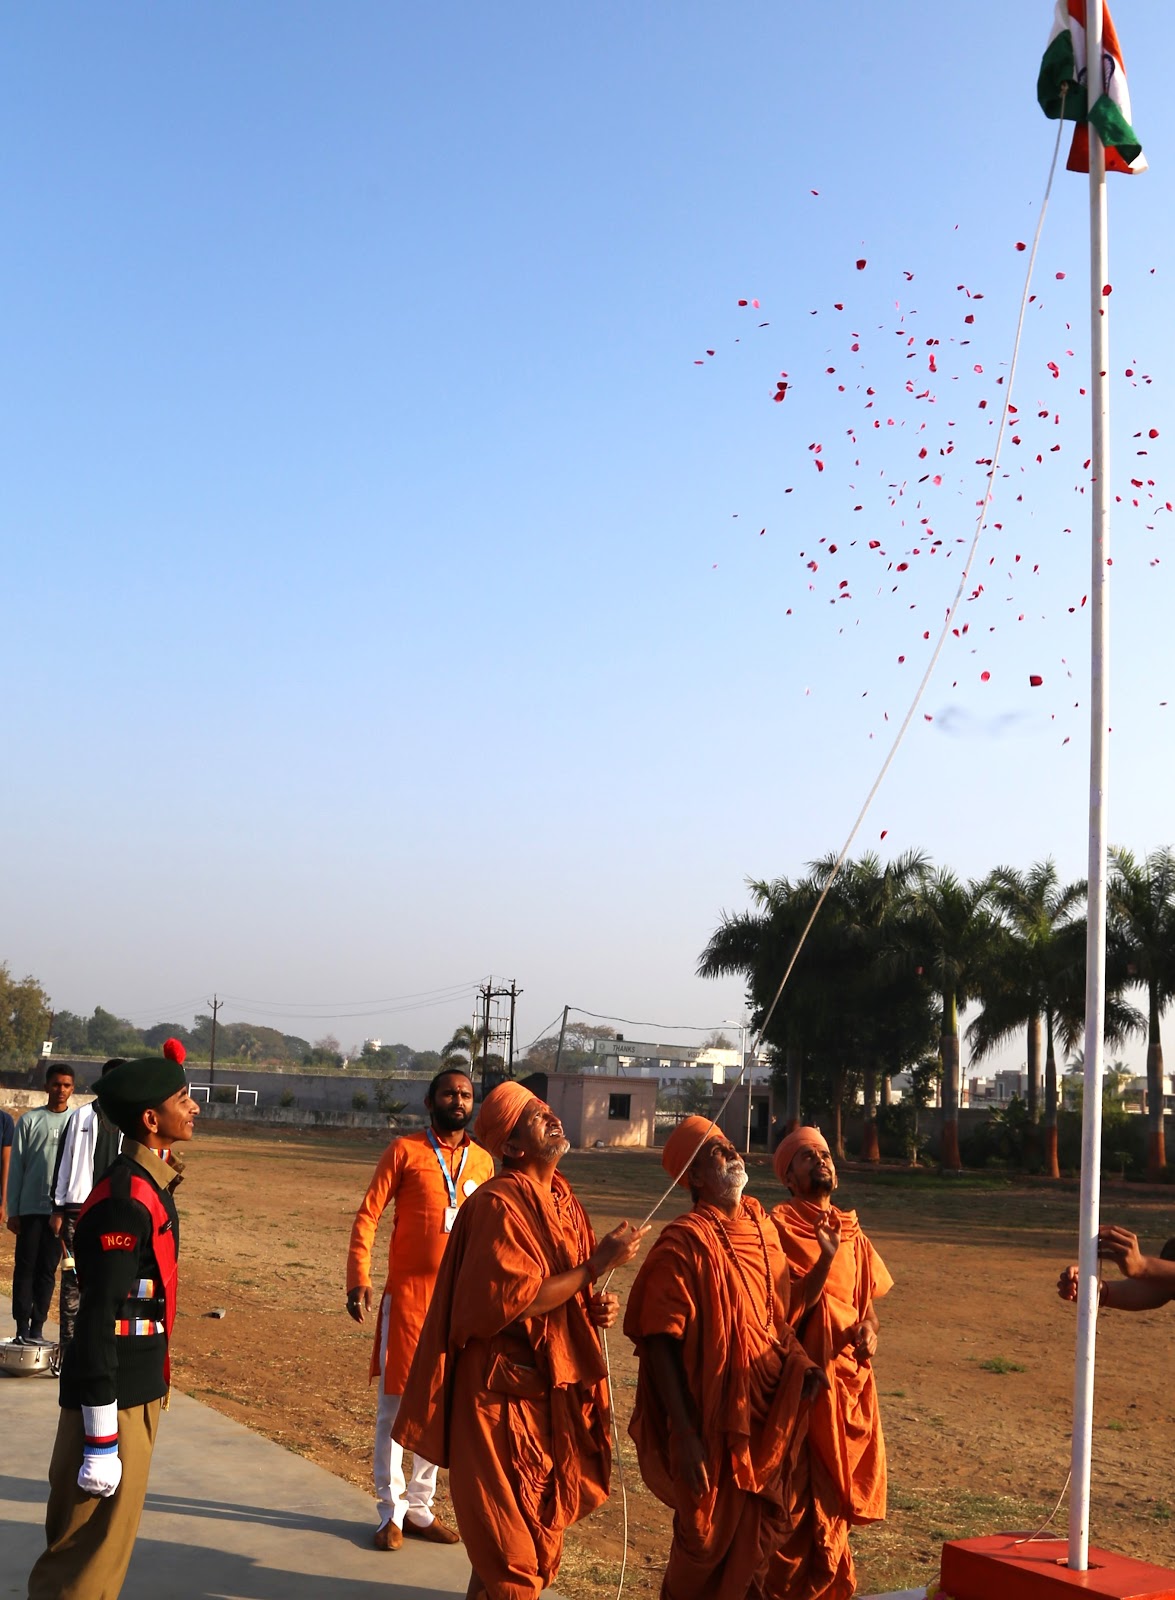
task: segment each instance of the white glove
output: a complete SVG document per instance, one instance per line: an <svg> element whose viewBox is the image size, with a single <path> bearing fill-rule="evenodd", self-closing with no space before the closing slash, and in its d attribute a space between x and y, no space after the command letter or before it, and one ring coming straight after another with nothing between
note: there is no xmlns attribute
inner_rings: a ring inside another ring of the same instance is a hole
<svg viewBox="0 0 1175 1600"><path fill-rule="evenodd" d="M106 1498L112 1496L118 1488L122 1477L122 1464L118 1454L118 1430L117 1405L112 1403L107 1405L82 1408L85 1438L82 1463L77 1480L78 1486L86 1493Z"/></svg>

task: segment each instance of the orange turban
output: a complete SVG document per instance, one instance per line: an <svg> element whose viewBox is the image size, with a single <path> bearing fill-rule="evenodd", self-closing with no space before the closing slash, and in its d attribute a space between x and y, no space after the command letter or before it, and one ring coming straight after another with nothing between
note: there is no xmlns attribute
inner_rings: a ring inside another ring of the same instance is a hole
<svg viewBox="0 0 1175 1600"><path fill-rule="evenodd" d="M499 1084L485 1097L474 1127L474 1137L496 1159L501 1160L503 1145L508 1139L519 1119L530 1103L539 1098L516 1081L508 1080Z"/></svg>
<svg viewBox="0 0 1175 1600"><path fill-rule="evenodd" d="M664 1169L682 1185L688 1187L687 1169L705 1142L714 1137L724 1137L721 1130L713 1124L709 1118L699 1115L692 1115L685 1118L670 1135L663 1149L662 1160Z"/></svg>
<svg viewBox="0 0 1175 1600"><path fill-rule="evenodd" d="M786 1184L786 1173L799 1149L809 1147L831 1153L827 1142L819 1129L811 1126L801 1126L790 1133L779 1143L774 1155L774 1170L779 1180Z"/></svg>

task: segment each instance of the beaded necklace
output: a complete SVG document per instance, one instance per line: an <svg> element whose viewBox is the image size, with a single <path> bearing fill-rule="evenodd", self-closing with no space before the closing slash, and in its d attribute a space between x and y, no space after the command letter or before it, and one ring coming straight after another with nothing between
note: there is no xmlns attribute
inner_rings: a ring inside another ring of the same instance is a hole
<svg viewBox="0 0 1175 1600"><path fill-rule="evenodd" d="M764 1330L770 1337L774 1330L774 1299L772 1279L766 1241L761 1223L758 1217L752 1214L749 1220L753 1221L758 1235L763 1261L766 1314L758 1317ZM749 1302L755 1304L755 1297L724 1220L719 1214L714 1213L712 1217L716 1230L746 1292ZM747 1216L740 1201L740 1214Z"/></svg>

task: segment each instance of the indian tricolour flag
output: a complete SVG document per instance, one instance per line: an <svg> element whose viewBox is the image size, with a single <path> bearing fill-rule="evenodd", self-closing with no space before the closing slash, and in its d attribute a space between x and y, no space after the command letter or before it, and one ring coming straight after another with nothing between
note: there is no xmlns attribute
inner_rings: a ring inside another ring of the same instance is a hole
<svg viewBox="0 0 1175 1600"><path fill-rule="evenodd" d="M1057 0L1051 34L1042 62L1037 87L1039 105L1048 117L1077 121L1067 167L1071 171L1089 172L1088 121L1092 121L1104 144L1106 170L1131 173L1146 171L1147 164L1131 124L1131 110L1127 80L1116 32L1107 5L1103 9L1102 91L1091 110L1087 110L1085 0Z"/></svg>

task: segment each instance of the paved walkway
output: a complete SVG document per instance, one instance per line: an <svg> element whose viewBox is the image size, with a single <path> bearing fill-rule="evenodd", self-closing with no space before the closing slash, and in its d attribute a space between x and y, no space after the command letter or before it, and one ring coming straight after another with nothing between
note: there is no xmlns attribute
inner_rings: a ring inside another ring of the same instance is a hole
<svg viewBox="0 0 1175 1600"><path fill-rule="evenodd" d="M178 1393L162 1420L138 1542L122 1595L128 1600L382 1600L394 1583L397 1600L435 1600L464 1596L470 1571L463 1549L406 1541L400 1552L377 1552L372 1546L373 1502L362 1490ZM0 1378L0 1432L5 1440L0 1465L0 1597L24 1597L27 1572L42 1549L47 1467L56 1426L58 1385L49 1377Z"/></svg>
<svg viewBox="0 0 1175 1600"><path fill-rule="evenodd" d="M376 1552L372 1546L373 1506L368 1494L182 1394L176 1394L161 1423L144 1515L122 1600L342 1600L385 1600L391 1584L398 1600L457 1600L465 1594L470 1568L462 1547L434 1547L408 1540L398 1553ZM0 1432L4 1440L0 1476L0 1598L24 1600L26 1575L42 1549L47 1468L57 1421L57 1384L49 1377L0 1377ZM876 1600L924 1600L922 1589Z"/></svg>

